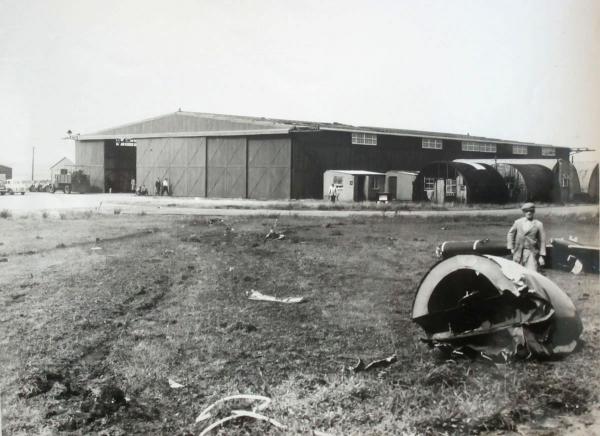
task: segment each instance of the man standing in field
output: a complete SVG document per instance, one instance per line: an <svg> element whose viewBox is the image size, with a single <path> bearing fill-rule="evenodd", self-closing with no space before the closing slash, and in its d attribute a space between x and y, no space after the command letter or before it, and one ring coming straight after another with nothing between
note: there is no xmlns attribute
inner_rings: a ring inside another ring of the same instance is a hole
<svg viewBox="0 0 600 436"><path fill-rule="evenodd" d="M521 208L525 216L516 220L509 231L507 237L507 246L511 251L514 261L532 270L537 271L539 266L545 266L544 256L546 255L546 238L543 225L539 220L534 219L535 209L534 203L527 202Z"/></svg>

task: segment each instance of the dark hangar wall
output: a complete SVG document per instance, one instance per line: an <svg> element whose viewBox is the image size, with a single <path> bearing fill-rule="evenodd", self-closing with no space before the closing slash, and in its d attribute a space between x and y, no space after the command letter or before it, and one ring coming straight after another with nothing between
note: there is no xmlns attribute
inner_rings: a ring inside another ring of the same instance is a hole
<svg viewBox="0 0 600 436"><path fill-rule="evenodd" d="M497 153L473 152L462 151L462 144L460 140L443 140L443 150L422 149L422 137L377 135L377 145L357 145L351 143L351 132L317 131L315 132L292 132L292 198L322 198L323 174L326 170L334 169L349 170L365 170L381 172L397 170L419 171L430 162L439 161L449 161L462 158L467 159L514 158L542 158L541 147L529 146L527 155L513 155L511 144L497 144ZM556 148L556 158L568 156L569 150Z"/></svg>

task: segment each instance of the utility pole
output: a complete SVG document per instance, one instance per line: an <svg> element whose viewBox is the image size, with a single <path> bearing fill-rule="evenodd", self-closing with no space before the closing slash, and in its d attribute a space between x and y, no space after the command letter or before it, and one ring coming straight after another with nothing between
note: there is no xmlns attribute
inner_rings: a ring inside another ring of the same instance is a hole
<svg viewBox="0 0 600 436"><path fill-rule="evenodd" d="M34 161L35 151L35 147L33 147L32 158L32 164L31 177L32 183L34 180Z"/></svg>

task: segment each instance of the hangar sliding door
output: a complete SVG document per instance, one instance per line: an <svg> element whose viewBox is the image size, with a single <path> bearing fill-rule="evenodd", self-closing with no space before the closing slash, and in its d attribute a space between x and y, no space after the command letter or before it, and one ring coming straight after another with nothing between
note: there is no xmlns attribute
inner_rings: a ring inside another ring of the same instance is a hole
<svg viewBox="0 0 600 436"><path fill-rule="evenodd" d="M137 185L144 184L150 192L154 192L154 186L157 179L162 180L168 177L172 195L178 196L205 196L205 173L206 137L191 137L189 138L163 138L141 139L137 140Z"/></svg>
<svg viewBox="0 0 600 436"><path fill-rule="evenodd" d="M290 198L291 156L291 140L288 138L259 138L248 140L248 198L259 199L285 199Z"/></svg>
<svg viewBox="0 0 600 436"><path fill-rule="evenodd" d="M246 198L246 138L217 137L207 139L207 197L234 198Z"/></svg>

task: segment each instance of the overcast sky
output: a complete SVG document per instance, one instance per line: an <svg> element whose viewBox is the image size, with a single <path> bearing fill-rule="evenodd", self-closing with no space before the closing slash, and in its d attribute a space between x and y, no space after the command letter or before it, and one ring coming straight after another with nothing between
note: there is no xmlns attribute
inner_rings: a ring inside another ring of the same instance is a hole
<svg viewBox="0 0 600 436"><path fill-rule="evenodd" d="M61 139L69 129L76 133L85 133L178 110L237 114L459 133L576 147L600 145L600 0L434 1L261 1L38 0L0 0L0 163L14 167L14 178L30 179L32 147L36 146L36 178L47 177L49 166L64 156L74 158L74 142Z"/></svg>

